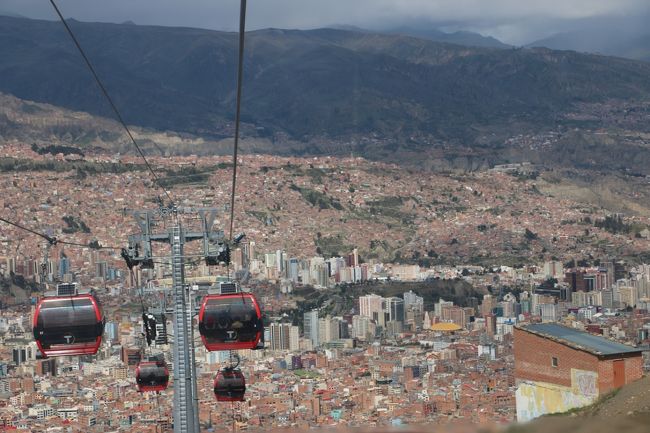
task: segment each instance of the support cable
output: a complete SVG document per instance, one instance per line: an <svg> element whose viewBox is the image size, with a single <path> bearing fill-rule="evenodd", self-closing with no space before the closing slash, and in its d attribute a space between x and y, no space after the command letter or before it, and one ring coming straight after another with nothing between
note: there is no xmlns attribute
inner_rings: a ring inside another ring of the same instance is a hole
<svg viewBox="0 0 650 433"><path fill-rule="evenodd" d="M246 0L241 0L240 15L239 38L239 53L237 79L237 90L236 107L235 130L233 160L233 170L232 185L231 204L230 233L229 239L233 240L235 197L237 173L238 153L240 123L241 103L242 93L243 71L244 52L245 36Z"/></svg>
<svg viewBox="0 0 650 433"><path fill-rule="evenodd" d="M85 244L74 242L62 240L52 236L34 230L4 218L0 216L0 221L40 237L46 240L50 245L54 245L58 244L81 247L100 249L120 250L120 248L109 246L103 246L99 245L98 247L91 246L90 244Z"/></svg>
<svg viewBox="0 0 650 433"><path fill-rule="evenodd" d="M119 111L99 77L86 54L59 9L55 1L56 0L49 0L64 27L76 46L80 54L83 58L87 66L94 78L101 91L111 107L117 119L124 129L133 144L142 158L146 166L152 175L154 181L164 192L171 204L173 205L174 201L168 191L163 185L150 164L146 158L145 154L137 143L134 137Z"/></svg>

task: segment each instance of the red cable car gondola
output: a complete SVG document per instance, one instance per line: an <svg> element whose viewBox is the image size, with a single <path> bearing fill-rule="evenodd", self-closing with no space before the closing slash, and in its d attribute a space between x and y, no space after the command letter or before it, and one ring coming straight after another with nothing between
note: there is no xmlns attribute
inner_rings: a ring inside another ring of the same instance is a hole
<svg viewBox="0 0 650 433"><path fill-rule="evenodd" d="M246 384L244 374L238 369L227 368L218 372L214 382L214 391L217 401L222 402L227 402L244 401L245 399Z"/></svg>
<svg viewBox="0 0 650 433"><path fill-rule="evenodd" d="M220 351L244 349L255 349L262 337L263 331L261 310L254 296L249 293L235 293L237 294L214 295L207 295L204 299L199 312L199 331L204 344L208 351Z"/></svg>
<svg viewBox="0 0 650 433"><path fill-rule="evenodd" d="M102 340L104 322L98 302L92 295L88 294L81 295L46 297L41 299L35 309L33 324L33 334L40 352L45 356L90 355L97 353Z"/></svg>
<svg viewBox="0 0 650 433"><path fill-rule="evenodd" d="M136 369L136 382L139 392L156 392L165 390L167 388L169 380L169 371L164 361L144 361L139 363Z"/></svg>

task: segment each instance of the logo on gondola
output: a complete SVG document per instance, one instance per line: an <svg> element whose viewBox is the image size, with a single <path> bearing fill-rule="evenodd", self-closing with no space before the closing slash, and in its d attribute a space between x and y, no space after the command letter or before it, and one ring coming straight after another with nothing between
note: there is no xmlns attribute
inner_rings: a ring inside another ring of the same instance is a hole
<svg viewBox="0 0 650 433"><path fill-rule="evenodd" d="M233 341L237 339L237 332L232 330L231 330L226 331L226 332L228 336L229 337L227 337L229 341Z"/></svg>
<svg viewBox="0 0 650 433"><path fill-rule="evenodd" d="M73 344L75 339L73 335L71 334L67 334L62 337L64 338L66 343L64 344Z"/></svg>

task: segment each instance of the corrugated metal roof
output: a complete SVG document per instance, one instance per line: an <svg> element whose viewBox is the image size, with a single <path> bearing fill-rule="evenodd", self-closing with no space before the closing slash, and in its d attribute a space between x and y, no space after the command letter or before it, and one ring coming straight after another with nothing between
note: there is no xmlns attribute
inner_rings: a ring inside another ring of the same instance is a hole
<svg viewBox="0 0 650 433"><path fill-rule="evenodd" d="M543 336L567 345L574 348L590 352L594 354L603 356L628 353L642 352L643 349L630 346L582 331L564 326L554 323L543 323L541 324L532 324L521 326L521 329Z"/></svg>

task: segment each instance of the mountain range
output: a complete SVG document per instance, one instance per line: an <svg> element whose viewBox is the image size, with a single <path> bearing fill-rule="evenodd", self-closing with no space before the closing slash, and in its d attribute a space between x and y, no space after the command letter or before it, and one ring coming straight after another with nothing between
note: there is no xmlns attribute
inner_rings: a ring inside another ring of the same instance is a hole
<svg viewBox="0 0 650 433"><path fill-rule="evenodd" d="M465 31L445 32L432 27L408 26L402 26L386 29L381 33L398 34L439 42L448 43L472 47L507 48L512 48L512 46L504 43L493 37L488 36L484 36L475 32Z"/></svg>
<svg viewBox="0 0 650 433"><path fill-rule="evenodd" d="M517 48L464 46L403 35L337 29L297 30L266 29L247 33L243 109L244 135L270 141L265 151L289 152L283 143L291 142L292 153L341 153L354 151L375 159L403 151L405 155L440 145L458 148L483 148L489 153L511 135L539 132L549 128L582 126L602 127L602 113L626 103L625 114L650 100L650 64L625 59L538 48ZM183 28L79 22L70 19L70 24L128 123L146 128L190 134L213 140L232 136L237 38L235 33ZM112 118L110 110L61 23L0 16L0 91L20 98Z"/></svg>
<svg viewBox="0 0 650 433"><path fill-rule="evenodd" d="M556 50L570 50L587 53L597 53L650 62L650 33L603 32L602 29L585 29L559 33L543 39L528 44L529 47L543 47Z"/></svg>

